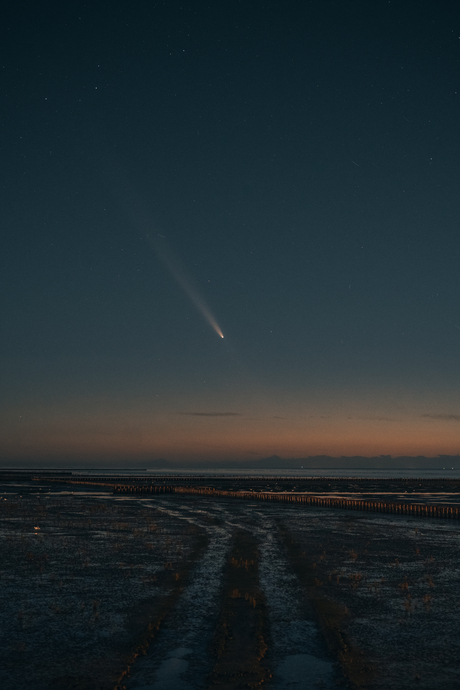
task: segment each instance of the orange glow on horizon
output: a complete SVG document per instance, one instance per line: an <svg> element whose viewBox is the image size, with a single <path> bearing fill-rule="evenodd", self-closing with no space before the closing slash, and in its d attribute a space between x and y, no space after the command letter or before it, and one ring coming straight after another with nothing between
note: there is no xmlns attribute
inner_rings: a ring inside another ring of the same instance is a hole
<svg viewBox="0 0 460 690"><path fill-rule="evenodd" d="M160 390L144 398L69 398L40 407L33 403L4 411L0 455L4 459L44 457L63 458L87 458L144 460L159 458L178 461L254 460L275 455L285 458L304 458L310 456L418 456L456 455L460 452L459 421L456 415L442 413L454 409L456 400L443 395L436 396L395 389L364 390L324 388L293 392L257 385L249 379L238 379L227 389L206 385L201 392L187 389Z"/></svg>
<svg viewBox="0 0 460 690"><path fill-rule="evenodd" d="M11 423L0 446L0 457L11 458L46 456L68 458L82 457L147 459L162 458L169 460L253 460L274 455L286 458L299 458L322 455L333 456L418 456L454 455L459 454L458 425L448 420L412 418L408 419L366 418L349 418L337 415L326 418L308 416L285 419L274 415L257 418L230 413L221 415L209 413L156 414L118 412L110 415L77 413L72 415L52 414L15 425Z"/></svg>

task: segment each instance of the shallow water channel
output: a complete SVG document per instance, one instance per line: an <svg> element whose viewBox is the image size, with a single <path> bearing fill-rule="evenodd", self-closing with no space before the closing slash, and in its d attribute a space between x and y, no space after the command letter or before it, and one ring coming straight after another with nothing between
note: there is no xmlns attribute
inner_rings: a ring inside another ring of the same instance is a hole
<svg viewBox="0 0 460 690"><path fill-rule="evenodd" d="M175 608L145 656L134 665L126 685L127 690L198 690L206 687L206 680L214 663L209 653L209 647L219 612L219 598L224 565L235 529L247 529L258 539L260 553L259 574L261 587L267 600L271 635L267 660L274 677L266 686L275 690L291 688L313 689L337 687L337 678L309 610L304 603L301 590L296 578L292 573L276 536L275 511L261 511L257 505L206 501L206 511L199 502L171 500L165 497L154 501L155 508L204 528L208 533L210 540L206 553L197 565L189 582ZM143 499L144 506L149 502Z"/></svg>

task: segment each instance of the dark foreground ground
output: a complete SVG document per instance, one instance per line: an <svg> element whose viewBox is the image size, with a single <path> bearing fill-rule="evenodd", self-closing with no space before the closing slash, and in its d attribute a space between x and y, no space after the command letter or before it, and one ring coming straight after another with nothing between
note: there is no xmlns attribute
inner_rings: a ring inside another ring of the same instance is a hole
<svg viewBox="0 0 460 690"><path fill-rule="evenodd" d="M237 501L181 495L117 496L108 491L54 485L23 483L8 482L0 499L0 596L2 619L0 634L0 686L6 690L69 688L89 689L190 690L265 686L272 689L359 687L376 689L459 688L460 668L458 640L460 543L458 521L315 509L300 505Z"/></svg>

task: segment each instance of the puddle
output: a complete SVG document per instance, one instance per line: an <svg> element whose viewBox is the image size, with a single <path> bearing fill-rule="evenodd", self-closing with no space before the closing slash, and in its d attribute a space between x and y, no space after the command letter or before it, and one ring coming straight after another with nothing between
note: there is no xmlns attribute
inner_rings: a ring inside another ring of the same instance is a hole
<svg viewBox="0 0 460 690"><path fill-rule="evenodd" d="M138 686L138 690L192 690L192 686L185 682L181 678L182 674L188 670L189 663L184 657L189 655L193 650L185 648L178 648L170 653L169 657L162 662L156 673L156 678L153 684Z"/></svg>
<svg viewBox="0 0 460 690"><path fill-rule="evenodd" d="M288 688L302 688L302 690L319 690L319 688L327 688L332 687L331 663L309 654L287 655L277 669L277 673L279 680L274 686L280 690L284 690Z"/></svg>

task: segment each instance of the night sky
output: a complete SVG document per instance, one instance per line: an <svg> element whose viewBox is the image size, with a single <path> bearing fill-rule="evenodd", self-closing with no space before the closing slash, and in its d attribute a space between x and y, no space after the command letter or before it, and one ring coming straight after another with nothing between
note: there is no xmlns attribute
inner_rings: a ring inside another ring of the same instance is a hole
<svg viewBox="0 0 460 690"><path fill-rule="evenodd" d="M431 455L460 453L460 280L460 13L456 2L337 1L287 2L115 2L17 2L4 9L1 32L1 319L0 364L2 369L0 459L9 466L35 460L65 464L137 465L161 458L180 462L254 460L275 454L290 458L314 455Z"/></svg>

